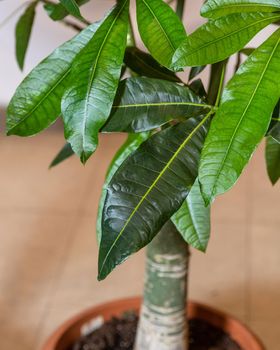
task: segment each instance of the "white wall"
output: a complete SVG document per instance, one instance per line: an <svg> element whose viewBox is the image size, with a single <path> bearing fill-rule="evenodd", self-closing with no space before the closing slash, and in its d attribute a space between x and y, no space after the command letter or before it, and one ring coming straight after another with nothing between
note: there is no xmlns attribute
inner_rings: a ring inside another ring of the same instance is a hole
<svg viewBox="0 0 280 350"><path fill-rule="evenodd" d="M16 87L26 74L39 62L55 48L63 42L73 36L75 32L59 23L54 22L50 20L41 6L38 9L29 49L27 54L25 68L23 74L19 69L16 63L14 55L14 48L15 44L14 35L15 24L22 10L15 16L4 26L0 28L0 105L6 105L13 94ZM102 18L104 12L114 5L114 0L91 0L88 4L82 7L82 13L89 20L94 21ZM184 22L189 33L204 21L199 15L199 10L204 0L187 0ZM25 1L15 0L2 0L0 3L0 24L11 13ZM131 4L134 8L134 3Z"/></svg>

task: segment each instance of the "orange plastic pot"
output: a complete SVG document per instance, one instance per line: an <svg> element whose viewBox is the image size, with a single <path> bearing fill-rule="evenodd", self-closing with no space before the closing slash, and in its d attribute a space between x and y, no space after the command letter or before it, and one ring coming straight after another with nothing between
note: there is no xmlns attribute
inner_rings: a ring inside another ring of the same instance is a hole
<svg viewBox="0 0 280 350"><path fill-rule="evenodd" d="M113 316L121 316L125 311L132 310L139 311L141 303L141 298L128 298L107 303L88 309L62 324L49 338L43 347L43 350L68 350L70 345L74 343L80 337L84 330L89 328L101 318L108 321ZM196 302L188 302L188 314L189 318L196 318L204 320L214 326L218 327L231 336L231 338L235 340L243 350L265 350L265 349L258 337L243 324L236 319L222 312Z"/></svg>

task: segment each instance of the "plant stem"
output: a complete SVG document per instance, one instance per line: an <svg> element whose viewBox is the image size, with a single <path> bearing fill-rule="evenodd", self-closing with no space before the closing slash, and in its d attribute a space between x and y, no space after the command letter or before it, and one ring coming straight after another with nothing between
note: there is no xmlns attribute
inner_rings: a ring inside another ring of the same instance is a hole
<svg viewBox="0 0 280 350"><path fill-rule="evenodd" d="M184 12L185 0L177 0L176 11L177 14L180 19L182 20Z"/></svg>
<svg viewBox="0 0 280 350"><path fill-rule="evenodd" d="M210 104L215 104L217 100L219 89L221 85L221 81L222 75L224 75L227 62L227 60L217 63L211 65L210 78L208 89L208 100Z"/></svg>
<svg viewBox="0 0 280 350"><path fill-rule="evenodd" d="M149 245L147 249L144 300L142 307L135 347L135 350L187 350L187 332L186 305L187 279L189 256L188 246L176 229L172 222L168 221L151 243Z"/></svg>

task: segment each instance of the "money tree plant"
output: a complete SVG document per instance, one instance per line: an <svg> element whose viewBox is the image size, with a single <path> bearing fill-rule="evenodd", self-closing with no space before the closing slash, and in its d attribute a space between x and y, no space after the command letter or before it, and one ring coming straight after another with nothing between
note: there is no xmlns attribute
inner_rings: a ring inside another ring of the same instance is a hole
<svg viewBox="0 0 280 350"><path fill-rule="evenodd" d="M259 143L267 136L266 154L268 173L273 184L280 178L280 115L279 108L280 86L280 0L209 0L202 3L201 14L205 19L204 23L192 33L186 33L182 19L184 12L184 0L167 3L161 0L136 0L136 20L130 8L129 0L121 0L98 22L91 24L83 17L79 7L90 0L62 0L55 2L47 0L29 2L16 27L16 57L22 69L37 6L43 5L51 20L60 21L78 31L77 35L59 47L30 72L17 89L7 109L7 135L30 136L43 131L59 118L63 119L66 144L53 161L52 167L75 153L84 165L93 154L98 146L99 133L127 133L127 140L117 152L109 168L101 196L96 230L99 244L98 279L103 280L116 266L124 261L132 254L147 246L147 256L144 298L134 350L187 350L186 297L189 253L188 244L202 251L206 251L210 230L210 205L216 196L228 190L235 184ZM253 37L267 26L271 27L270 33L257 49L245 47ZM236 69L227 83L225 77L228 60L233 54L236 59ZM147 51L140 51L134 38L134 29L131 23L135 23ZM209 82L206 88L198 76L206 66L209 72ZM183 70L190 67L188 76ZM196 14L187 13L186 17Z"/></svg>

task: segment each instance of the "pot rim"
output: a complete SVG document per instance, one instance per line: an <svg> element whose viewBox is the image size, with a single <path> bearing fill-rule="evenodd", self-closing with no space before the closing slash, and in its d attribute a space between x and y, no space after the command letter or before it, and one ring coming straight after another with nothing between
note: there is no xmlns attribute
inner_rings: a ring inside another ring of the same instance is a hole
<svg viewBox="0 0 280 350"><path fill-rule="evenodd" d="M241 346L240 341L238 338L238 332L246 336L248 344L252 344L252 349L249 347L241 350L265 350L265 347L260 339L250 328L237 318L215 308L202 303L190 300L188 303L188 313L192 316L189 318L199 318L208 320L211 319L211 324L223 330L228 334ZM43 346L41 350L57 350L57 347L62 339L66 332L78 325L81 326L91 319L93 314L103 314L105 310L117 309L116 313L112 312L112 316L128 310L133 309L139 312L142 299L141 297L131 297L127 298L122 298L107 302L102 303L88 308L68 319L51 334ZM125 304L125 309L121 306ZM231 331L235 328L235 332Z"/></svg>

